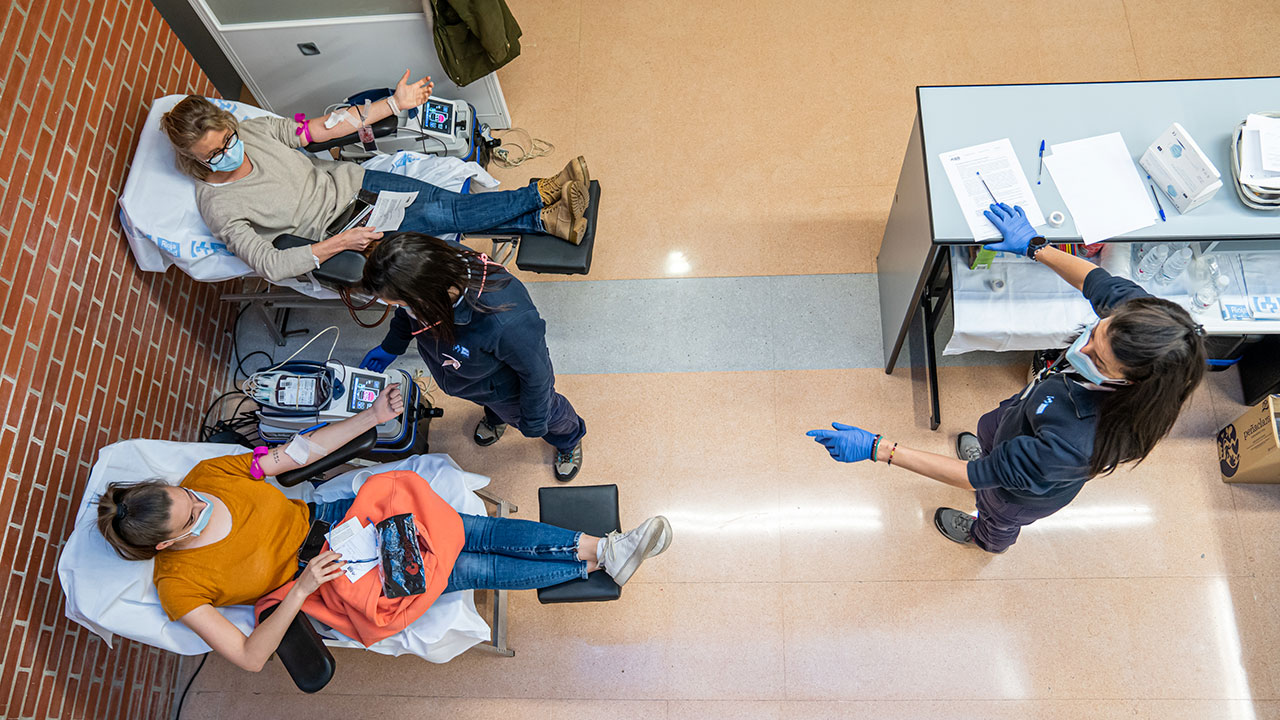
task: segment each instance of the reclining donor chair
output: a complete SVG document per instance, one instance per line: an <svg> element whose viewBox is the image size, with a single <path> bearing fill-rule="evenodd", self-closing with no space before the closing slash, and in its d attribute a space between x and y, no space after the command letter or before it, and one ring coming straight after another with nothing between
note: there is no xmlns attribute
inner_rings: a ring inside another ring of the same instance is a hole
<svg viewBox="0 0 1280 720"><path fill-rule="evenodd" d="M160 479L176 485L201 460L246 451L237 445L128 439L103 448L91 472L76 515L75 527L58 560L58 573L66 599L65 615L103 638L109 644L118 635L184 655L209 653L209 646L181 622L169 620L162 608L152 578L153 561L125 561L116 554L96 528L96 501L109 482ZM310 502L327 502L353 496L368 477L381 472L409 469L426 479L437 494L461 513L485 514L489 505L502 518L518 510L512 504L485 491L489 478L461 470L447 455L419 455L380 465L360 465L329 478L334 472L356 464L378 441L373 428L317 462L269 480L288 496ZM442 594L423 616L399 633L369 646L368 650L390 655L409 653L440 664L473 647L505 656L515 655L507 643L507 591L496 590L492 601L492 627L477 612L473 590ZM305 692L318 692L332 679L337 666L329 647L365 647L299 612L275 653L298 687ZM595 535L620 530L617 485L543 488L538 492L543 521ZM587 578L538 591L541 603L606 601L620 598L621 590L605 572L596 571ZM247 634L255 623L252 606L219 607L219 611Z"/></svg>
<svg viewBox="0 0 1280 720"><path fill-rule="evenodd" d="M145 271L163 272L174 265L198 281L217 282L232 279L260 279L258 275L212 235L201 219L195 200L195 181L177 170L173 149L159 126L162 115L185 96L171 95L155 99L148 114L119 203L121 224L137 264ZM264 291L245 286L240 292L224 293L222 299L229 302L249 302L255 316L265 322L277 344L284 345L283 325L287 318L279 312L298 307L342 307L338 289L359 281L364 259L360 253L346 250L308 275L287 279ZM591 181L587 234L578 246L542 233L505 234L471 233L467 238L493 243L489 254L501 264L514 260L517 267L528 272L560 274L588 274L591 265L600 192L599 182ZM401 150L393 155L378 154L363 163L365 168L407 175L442 188L468 194L476 184L494 189L499 183L477 163ZM209 99L241 120L274 114L243 103L213 98ZM306 146L305 150L316 155L357 142L355 133L348 136ZM396 117L392 116L374 126L375 137L395 133ZM287 247L320 239L284 235L277 239L277 247Z"/></svg>

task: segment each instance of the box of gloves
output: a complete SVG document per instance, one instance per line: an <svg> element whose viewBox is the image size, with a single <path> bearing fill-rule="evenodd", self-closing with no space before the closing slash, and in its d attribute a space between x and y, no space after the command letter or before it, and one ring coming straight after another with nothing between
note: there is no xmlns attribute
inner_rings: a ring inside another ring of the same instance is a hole
<svg viewBox="0 0 1280 720"><path fill-rule="evenodd" d="M1180 213L1185 213L1209 201L1222 186L1219 172L1183 127L1175 122L1150 145L1140 159L1139 163Z"/></svg>

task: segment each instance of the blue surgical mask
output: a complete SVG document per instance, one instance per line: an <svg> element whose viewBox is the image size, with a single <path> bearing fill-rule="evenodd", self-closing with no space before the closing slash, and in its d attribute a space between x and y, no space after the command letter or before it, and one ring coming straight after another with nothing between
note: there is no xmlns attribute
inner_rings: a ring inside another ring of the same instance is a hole
<svg viewBox="0 0 1280 720"><path fill-rule="evenodd" d="M209 168L218 172L230 172L239 168L243 162L244 158L244 147L242 141L237 137L227 149L216 163L208 163Z"/></svg>
<svg viewBox="0 0 1280 720"><path fill-rule="evenodd" d="M1094 384L1101 385L1105 383L1120 384L1127 384L1126 380L1106 377L1100 372L1090 357L1082 353L1082 348L1089 343L1099 321L1096 320L1087 325L1085 329L1066 351L1066 359L1075 371Z"/></svg>
<svg viewBox="0 0 1280 720"><path fill-rule="evenodd" d="M192 490L186 490L194 497L206 505L197 518L191 530L184 534L172 540L172 542L176 542L189 536L194 537L198 537L207 526L211 518L212 512L212 505L206 497Z"/></svg>

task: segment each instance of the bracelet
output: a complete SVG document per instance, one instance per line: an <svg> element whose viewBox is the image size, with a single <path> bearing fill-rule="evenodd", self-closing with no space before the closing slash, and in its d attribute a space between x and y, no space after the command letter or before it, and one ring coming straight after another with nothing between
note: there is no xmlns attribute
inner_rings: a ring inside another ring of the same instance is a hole
<svg viewBox="0 0 1280 720"><path fill-rule="evenodd" d="M392 112L392 114L397 115L401 112L401 110L398 105L395 101L393 96L388 96L386 99L389 107Z"/></svg>
<svg viewBox="0 0 1280 720"><path fill-rule="evenodd" d="M873 463L877 461L877 451L879 443L882 437L880 434L876 434L873 441L870 458Z"/></svg>
<svg viewBox="0 0 1280 720"><path fill-rule="evenodd" d="M260 459L271 451L268 446L261 446L254 448L252 455L253 455L250 466L250 474L254 479L261 480L265 477L265 471L261 468Z"/></svg>
<svg viewBox="0 0 1280 720"><path fill-rule="evenodd" d="M295 129L295 134L304 138L306 144L310 144L314 142L310 133L308 122L304 113L297 113L294 117L295 122L299 122L299 127Z"/></svg>
<svg viewBox="0 0 1280 720"><path fill-rule="evenodd" d="M893 458L897 448L898 444L895 442L889 454L889 456L886 462L886 466L891 466Z"/></svg>

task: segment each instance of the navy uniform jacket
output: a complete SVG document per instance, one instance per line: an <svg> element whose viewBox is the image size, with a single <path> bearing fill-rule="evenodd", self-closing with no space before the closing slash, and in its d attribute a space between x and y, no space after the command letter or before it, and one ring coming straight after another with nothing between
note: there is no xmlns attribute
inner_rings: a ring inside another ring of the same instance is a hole
<svg viewBox="0 0 1280 720"><path fill-rule="evenodd" d="M554 374L545 338L546 326L522 283L513 276L502 289L485 289L479 301L490 308L508 307L504 310L489 312L477 311L465 300L454 307L455 345L444 348L430 330L416 335L418 351L437 384L445 393L481 404L501 404L519 398L522 434L530 438L545 435L554 391ZM423 326L403 308L397 308L381 348L395 355L404 353L416 330Z"/></svg>
<svg viewBox="0 0 1280 720"><path fill-rule="evenodd" d="M1002 488L1017 502L1026 506L1060 506L1075 496L1089 478L1088 468L1093 449L1098 407L1104 392L1073 373L1055 371L1009 401L997 427L991 452L981 459L969 462L967 469L969 482L975 489ZM1083 285L1083 294L1090 301L1099 317L1104 317L1115 306L1131 298L1148 296L1147 292L1129 280L1112 276L1098 267L1088 274Z"/></svg>

